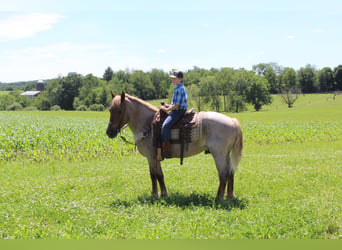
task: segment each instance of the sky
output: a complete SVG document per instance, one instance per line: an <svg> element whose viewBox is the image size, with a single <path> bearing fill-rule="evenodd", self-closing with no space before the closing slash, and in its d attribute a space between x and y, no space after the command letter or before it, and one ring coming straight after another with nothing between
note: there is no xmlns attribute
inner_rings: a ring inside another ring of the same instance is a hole
<svg viewBox="0 0 342 250"><path fill-rule="evenodd" d="M186 71L195 66L208 69L226 67L251 69L256 64L274 62L284 67L300 68L310 64L319 69L326 67L334 68L342 63L342 1L338 0L254 0L194 0L151 1L125 0L44 0L0 0L0 82L12 82L54 78L66 75L70 72L76 72L83 75L92 74L101 78L107 67L111 67L115 72L121 70L138 70L149 71L155 68L168 72L174 69Z"/></svg>

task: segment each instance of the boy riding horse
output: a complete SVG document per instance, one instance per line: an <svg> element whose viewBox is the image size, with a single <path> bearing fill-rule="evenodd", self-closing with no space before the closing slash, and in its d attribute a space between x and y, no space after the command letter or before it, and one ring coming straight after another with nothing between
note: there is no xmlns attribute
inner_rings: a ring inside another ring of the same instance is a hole
<svg viewBox="0 0 342 250"><path fill-rule="evenodd" d="M183 85L183 73L180 71L174 71L169 77L171 78L172 84L176 85L173 93L171 105L163 105L159 108L168 114L168 116L163 123L161 131L162 150L163 149L162 156L160 151L158 151L157 156L157 160L160 161L166 158L172 158L171 151L171 129L174 124L184 115L188 107L187 100L187 93L185 88Z"/></svg>

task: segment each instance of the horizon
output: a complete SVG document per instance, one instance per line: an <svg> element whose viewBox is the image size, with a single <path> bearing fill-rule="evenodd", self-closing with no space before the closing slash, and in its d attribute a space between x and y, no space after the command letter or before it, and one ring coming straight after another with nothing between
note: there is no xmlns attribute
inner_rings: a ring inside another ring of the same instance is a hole
<svg viewBox="0 0 342 250"><path fill-rule="evenodd" d="M84 77L89 74L93 75L93 76L101 79L103 78L103 74L101 76L97 76L90 72L85 74L81 74L77 72L69 72L64 75L59 74L58 76L50 78L42 79L44 78L26 80L22 80L13 82L1 82L0 80L0 84L12 84L24 82L26 83L29 82L48 81L56 79L63 77L67 77L71 73L80 75ZM133 69L126 68L126 69L113 70L114 74L120 71L124 71L129 73L135 71L143 71L144 73L148 73L152 71L154 68L149 70ZM237 70L244 69L250 71L254 71L251 69L242 68L222 67L212 67L215 69L220 70L223 68L232 68L233 70ZM187 69L182 72L186 72L185 73L189 71L194 69L195 67L209 71L209 70L213 68L207 69L208 68L197 67L195 64L191 69ZM321 70L322 68L318 69L315 65L308 64L306 65L301 67L297 69L293 69L297 72L300 68L304 68L308 65L312 66L315 70ZM285 68L285 67L275 62L259 62L261 63L265 63L267 64L274 63L283 68ZM156 70L161 70L166 73L171 70L166 71L162 69L158 69ZM337 65L333 67L330 67L332 70L339 65ZM103 70L104 74L105 71L108 67Z"/></svg>

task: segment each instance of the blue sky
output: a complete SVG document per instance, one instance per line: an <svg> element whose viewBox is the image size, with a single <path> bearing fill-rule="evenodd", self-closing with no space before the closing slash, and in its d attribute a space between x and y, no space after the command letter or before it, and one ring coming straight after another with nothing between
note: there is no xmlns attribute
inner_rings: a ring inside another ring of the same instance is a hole
<svg viewBox="0 0 342 250"><path fill-rule="evenodd" d="M292 0L281 1L269 0L248 1L248 0L173 1L101 0L94 1L80 0L52 0L48 1L34 0L0 0L0 82L46 79L64 76L69 72L75 72L85 75L89 73L101 77L108 65L115 71L128 69L148 71L155 68L167 71L174 69L187 70L196 66L209 69L227 67L251 69L253 65L263 62L275 62L282 66L297 69L311 63L318 69L328 66L333 68L342 63L342 1Z"/></svg>

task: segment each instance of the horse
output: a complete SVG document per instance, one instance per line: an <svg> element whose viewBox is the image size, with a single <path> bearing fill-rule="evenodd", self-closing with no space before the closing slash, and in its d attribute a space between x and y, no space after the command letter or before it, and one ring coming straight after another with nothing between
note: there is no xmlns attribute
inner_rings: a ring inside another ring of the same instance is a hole
<svg viewBox="0 0 342 250"><path fill-rule="evenodd" d="M202 124L202 131L201 138L194 142L190 142L184 153L184 157L189 157L204 151L209 151L213 156L219 176L219 184L216 199L223 201L226 187L227 185L227 199L234 199L234 175L238 168L238 165L242 155L243 141L241 126L238 120L216 112L202 112L197 113L197 118ZM158 197L158 181L159 183L161 197L168 197L168 193L165 185L163 172L160 161L156 160L156 151L153 145L152 133L150 133L151 123L158 108L136 97L131 96L123 92L121 95L116 95L112 92L112 100L109 108L110 116L108 127L106 133L109 138L115 138L121 130L128 126L132 132L135 144L140 154L147 158L152 184L152 196ZM171 144L172 157L180 157L180 144Z"/></svg>

